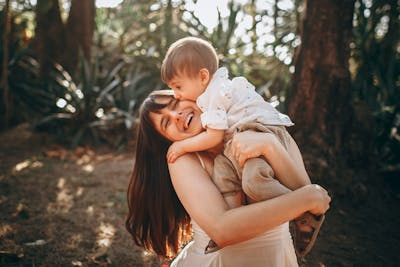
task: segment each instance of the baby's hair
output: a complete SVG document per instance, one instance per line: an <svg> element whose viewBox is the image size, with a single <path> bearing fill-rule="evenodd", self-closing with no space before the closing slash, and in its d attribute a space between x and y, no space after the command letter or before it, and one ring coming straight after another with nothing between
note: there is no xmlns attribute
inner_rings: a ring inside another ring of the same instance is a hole
<svg viewBox="0 0 400 267"><path fill-rule="evenodd" d="M176 41L170 46L162 63L161 70L161 77L164 82L167 83L176 76L181 75L186 75L191 78L194 78L202 68L206 68L212 76L218 68L218 56L213 46L205 40L194 37L186 37Z"/></svg>

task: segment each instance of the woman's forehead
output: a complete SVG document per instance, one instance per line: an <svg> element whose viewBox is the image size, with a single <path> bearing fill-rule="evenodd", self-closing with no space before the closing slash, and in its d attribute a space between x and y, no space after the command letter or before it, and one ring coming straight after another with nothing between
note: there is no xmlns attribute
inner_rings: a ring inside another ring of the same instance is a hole
<svg viewBox="0 0 400 267"><path fill-rule="evenodd" d="M174 96L160 95L162 96L158 96L154 98L154 102L158 104L167 104L176 98L172 97Z"/></svg>
<svg viewBox="0 0 400 267"><path fill-rule="evenodd" d="M172 97L164 96L163 96L153 100L156 106L150 111L153 113L162 114L160 113L165 113L166 110L169 109L173 102L178 101L178 100Z"/></svg>

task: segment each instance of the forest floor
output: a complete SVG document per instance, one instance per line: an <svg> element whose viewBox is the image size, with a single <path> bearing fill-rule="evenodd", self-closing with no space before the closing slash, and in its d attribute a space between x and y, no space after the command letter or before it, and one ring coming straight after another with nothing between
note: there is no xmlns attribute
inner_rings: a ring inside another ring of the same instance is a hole
<svg viewBox="0 0 400 267"><path fill-rule="evenodd" d="M59 146L53 145L48 137L42 134L32 133L25 124L0 135L0 266L160 266L161 262L152 253L147 253L134 245L124 226L127 209L126 200L126 191L133 160L133 154L125 152L119 153L110 149L100 148L93 150L87 147L69 151ZM350 266L400 266L400 192L396 177L387 181L380 177L369 177L368 173L342 170L341 175L350 175L356 177L357 184L345 188L340 182L347 177L337 177L334 170L324 175L319 182L329 190L332 196L331 206L314 248L310 254L300 261L300 266L327 266L331 267ZM316 157L310 156L317 165ZM305 157L306 164L311 161ZM311 177L318 176L314 172Z"/></svg>

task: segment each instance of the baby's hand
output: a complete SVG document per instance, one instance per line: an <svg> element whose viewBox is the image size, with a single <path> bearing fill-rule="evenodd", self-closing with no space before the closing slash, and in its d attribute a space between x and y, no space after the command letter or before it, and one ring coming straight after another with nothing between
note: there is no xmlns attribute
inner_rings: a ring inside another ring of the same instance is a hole
<svg viewBox="0 0 400 267"><path fill-rule="evenodd" d="M174 142L169 148L167 154L167 159L168 163L172 163L175 162L176 159L185 153L183 143L178 141L176 142Z"/></svg>

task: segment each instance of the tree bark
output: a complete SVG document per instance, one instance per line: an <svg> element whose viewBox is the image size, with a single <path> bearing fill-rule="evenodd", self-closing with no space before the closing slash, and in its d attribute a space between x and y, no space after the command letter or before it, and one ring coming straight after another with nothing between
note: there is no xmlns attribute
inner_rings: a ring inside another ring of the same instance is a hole
<svg viewBox="0 0 400 267"><path fill-rule="evenodd" d="M2 35L3 49L2 72L1 81L0 86L3 90L4 114L3 123L1 123L0 129L7 129L8 127L11 112L10 109L11 104L9 91L8 72L8 68L9 46L10 20L9 5L10 7L10 0L6 0L5 6L3 11L4 15L4 31Z"/></svg>
<svg viewBox="0 0 400 267"><path fill-rule="evenodd" d="M292 89L288 98L288 114L296 124L292 132L300 147L307 147L316 148L324 153L335 154L343 151L346 134L346 130L349 125L352 113L350 102L351 84L349 68L350 44L354 4L354 0L307 0L306 5L305 15L303 20L301 37L302 43L296 54L295 61L295 71L292 81Z"/></svg>
<svg viewBox="0 0 400 267"><path fill-rule="evenodd" d="M47 75L49 71L55 63L60 63L72 76L78 66L79 52L80 48L83 54L87 60L90 60L91 54L91 48L94 30L95 6L94 0L71 0L71 7L66 25L62 22L60 11L59 0L38 0L37 5L37 11L36 44L42 77Z"/></svg>
<svg viewBox="0 0 400 267"><path fill-rule="evenodd" d="M73 74L78 64L79 58L79 51L81 50L86 60L90 62L91 56L91 49L93 38L94 29L95 23L94 19L95 17L95 5L94 0L71 0L71 7L68 18L66 30L66 38L67 44L66 46L69 52L64 55L66 55L63 59L64 66L69 72Z"/></svg>
<svg viewBox="0 0 400 267"><path fill-rule="evenodd" d="M36 29L36 38L35 42L38 55L38 59L40 64L40 72L42 77L46 77L55 62L61 63L62 59L62 54L66 52L64 48L65 43L64 26L61 17L58 0L38 0L36 8L36 20L37 24Z"/></svg>

